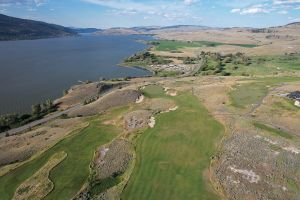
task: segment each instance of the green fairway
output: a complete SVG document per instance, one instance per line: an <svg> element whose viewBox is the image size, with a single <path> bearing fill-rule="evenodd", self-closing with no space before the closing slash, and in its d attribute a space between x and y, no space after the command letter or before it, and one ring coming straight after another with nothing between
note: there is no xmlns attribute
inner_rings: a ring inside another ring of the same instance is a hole
<svg viewBox="0 0 300 200"><path fill-rule="evenodd" d="M254 82L250 83L243 84L239 86L236 86L235 89L230 92L229 95L231 99L232 103L233 106L239 108L244 108L252 104L256 104L266 96L269 90L269 87L272 87L285 82L300 81L300 77L270 77L268 78L263 78L255 79Z"/></svg>
<svg viewBox="0 0 300 200"><path fill-rule="evenodd" d="M228 71L233 75L241 75L245 74L250 75L267 75L295 71L299 71L300 69L300 57L297 53L297 55L292 55L270 56L256 56L250 57L251 59L251 63L249 66L240 64L237 65L233 63L226 63L225 69ZM238 69L233 68L238 65Z"/></svg>
<svg viewBox="0 0 300 200"><path fill-rule="evenodd" d="M298 54L294 54L296 55L288 55L270 56L264 56L256 57L256 60L260 60L260 63L263 65L267 65L276 67L280 71L296 70L300 70L300 55Z"/></svg>
<svg viewBox="0 0 300 200"><path fill-rule="evenodd" d="M190 42L182 41L164 40L157 40L159 41L154 41L149 44L154 44L157 51L174 51L179 50L183 48L191 48L196 47L194 48L206 46L209 47L216 47L222 45L228 45L239 46L247 48L252 48L257 46L258 45L250 44L231 44L215 42L205 41L196 41Z"/></svg>
<svg viewBox="0 0 300 200"><path fill-rule="evenodd" d="M134 199L138 200L145 199L149 200L166 199L200 199L204 200L211 199L219 199L212 191L209 180L204 178L205 171L209 168L211 158L214 154L216 149L216 144L220 139L223 133L223 128L208 112L200 103L198 99L189 93L185 93L175 97L169 97L165 96L162 89L158 86L150 86L145 88L144 94L149 97L171 98L176 101L179 108L175 111L156 116L156 124L153 129L149 129L140 136L137 141L137 162L132 176L125 190L122 195L122 199Z"/></svg>
<svg viewBox="0 0 300 200"><path fill-rule="evenodd" d="M261 123L257 122L253 122L253 124L255 127L260 129L263 130L267 131L273 134L273 135L283 137L287 139L293 139L293 136L286 132L276 129Z"/></svg>
<svg viewBox="0 0 300 200"><path fill-rule="evenodd" d="M80 189L89 176L89 165L94 155L95 149L100 146L111 141L118 133L118 129L112 126L102 125L100 119L92 119L89 126L70 137L63 140L37 158L25 164L6 175L0 178L0 192L1 200L11 199L17 187L24 181L31 176L44 165L45 165L47 161L54 153L62 151L67 152L67 158L63 161L50 172L50 179L54 184L54 189L45 199L58 199L71 199Z"/></svg>

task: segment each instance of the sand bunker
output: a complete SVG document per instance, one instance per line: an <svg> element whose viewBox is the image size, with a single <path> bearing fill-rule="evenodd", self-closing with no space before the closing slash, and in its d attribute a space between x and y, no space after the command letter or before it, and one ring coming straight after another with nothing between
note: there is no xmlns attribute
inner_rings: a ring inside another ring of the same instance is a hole
<svg viewBox="0 0 300 200"><path fill-rule="evenodd" d="M142 103L145 97L143 96L145 95L141 95L136 101L135 103L140 104L138 103Z"/></svg>
<svg viewBox="0 0 300 200"><path fill-rule="evenodd" d="M177 96L177 91L171 90L170 90L166 92L166 95L173 96Z"/></svg>
<svg viewBox="0 0 300 200"><path fill-rule="evenodd" d="M300 152L300 150L294 147L284 147L283 149L287 151L295 154L299 154Z"/></svg>
<svg viewBox="0 0 300 200"><path fill-rule="evenodd" d="M164 91L166 92L166 95L173 96L177 96L177 91L174 90L169 88L170 87L164 87Z"/></svg>
<svg viewBox="0 0 300 200"><path fill-rule="evenodd" d="M166 92L171 88L168 87L164 87L164 91Z"/></svg>
<svg viewBox="0 0 300 200"><path fill-rule="evenodd" d="M229 169L235 173L241 174L243 178L247 180L251 183L258 183L260 179L260 176L259 176L251 170L237 169L234 167L229 167Z"/></svg>
<svg viewBox="0 0 300 200"><path fill-rule="evenodd" d="M300 101L295 101L295 104L294 105L298 107L300 107Z"/></svg>
<svg viewBox="0 0 300 200"><path fill-rule="evenodd" d="M155 124L155 122L156 122L154 117L151 117L149 120L148 125L150 128L154 128Z"/></svg>
<svg viewBox="0 0 300 200"><path fill-rule="evenodd" d="M160 113L166 113L170 112L175 111L178 109L178 106L176 106L174 107Z"/></svg>

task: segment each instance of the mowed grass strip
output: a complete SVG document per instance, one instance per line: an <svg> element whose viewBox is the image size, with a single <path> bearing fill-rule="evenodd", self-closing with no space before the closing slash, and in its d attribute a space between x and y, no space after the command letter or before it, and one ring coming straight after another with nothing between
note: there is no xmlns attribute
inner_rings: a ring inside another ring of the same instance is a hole
<svg viewBox="0 0 300 200"><path fill-rule="evenodd" d="M155 49L158 51L174 51L179 50L183 48L196 48L205 46L208 47L216 47L222 45L227 45L238 46L248 48L258 47L254 44L241 44L223 43L218 42L202 41L195 41L191 42L183 41L163 40L157 40L159 41L154 41L151 43L155 44Z"/></svg>
<svg viewBox="0 0 300 200"><path fill-rule="evenodd" d="M288 133L283 131L269 126L258 122L253 122L253 125L257 128L262 129L260 130L264 130L276 136L278 136L288 139L293 139L293 136Z"/></svg>
<svg viewBox="0 0 300 200"><path fill-rule="evenodd" d="M232 106L239 108L245 108L250 105L255 104L256 104L266 96L270 88L275 86L281 83L297 81L300 81L300 77L270 77L266 78L259 78L254 80L250 83L246 83L239 86L236 86L229 94L232 104Z"/></svg>
<svg viewBox="0 0 300 200"><path fill-rule="evenodd" d="M187 93L182 94L175 97L168 97L162 94L162 89L157 86L151 86L145 88L144 92L147 96L158 97L171 98L177 102L178 110L172 112L161 114L156 117L156 124L153 129L149 129L140 136L137 141L137 162L132 176L122 195L122 199L134 199L138 200L145 199L149 200L166 199L198 199L207 200L218 199L210 187L210 182L204 178L205 172L209 167L211 159L215 152L216 148L216 143L220 140L224 130L221 124L216 121L200 103L198 99L191 94Z"/></svg>
<svg viewBox="0 0 300 200"><path fill-rule="evenodd" d="M89 165L93 157L95 149L100 146L109 142L116 137L119 131L116 127L108 125L102 125L101 121L98 117L97 119L91 119L88 127L69 137L63 140L37 158L25 164L2 177L0 177L0 192L1 200L11 199L13 196L15 191L20 184L30 177L43 166L44 166L51 156L58 152L64 151L69 156L64 160L51 171L49 178L54 184L54 189L47 195L45 199L66 199L70 199L78 192L89 176Z"/></svg>

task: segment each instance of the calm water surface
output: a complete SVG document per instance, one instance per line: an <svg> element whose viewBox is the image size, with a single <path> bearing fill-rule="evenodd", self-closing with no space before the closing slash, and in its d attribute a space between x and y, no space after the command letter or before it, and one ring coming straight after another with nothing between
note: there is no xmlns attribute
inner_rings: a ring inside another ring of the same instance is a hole
<svg viewBox="0 0 300 200"><path fill-rule="evenodd" d="M67 89L71 86L78 83L79 80L99 80L100 77L107 78L113 78L131 76L143 76L150 75L150 73L141 69L118 67L117 64L127 57L138 51L144 50L148 46L135 41L141 39L151 39L147 36L81 36L83 37L62 38L25 41L16 41L0 42L0 114L29 112L32 105L48 99L54 99L61 96L63 90Z"/></svg>

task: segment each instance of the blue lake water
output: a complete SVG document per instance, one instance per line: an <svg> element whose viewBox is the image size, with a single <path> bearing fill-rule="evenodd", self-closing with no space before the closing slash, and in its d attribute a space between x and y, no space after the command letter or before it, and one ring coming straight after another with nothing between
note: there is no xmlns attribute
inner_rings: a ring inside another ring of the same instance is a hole
<svg viewBox="0 0 300 200"><path fill-rule="evenodd" d="M150 72L141 69L120 67L118 65L123 59L139 51L144 50L148 46L136 41L150 39L150 36L83 36L77 37L49 39L22 41L10 41L0 42L0 114L29 112L32 105L43 101L47 99L56 99L62 95L62 91L81 81L90 80L94 81L100 78L114 78L130 76L143 76L150 75Z"/></svg>

